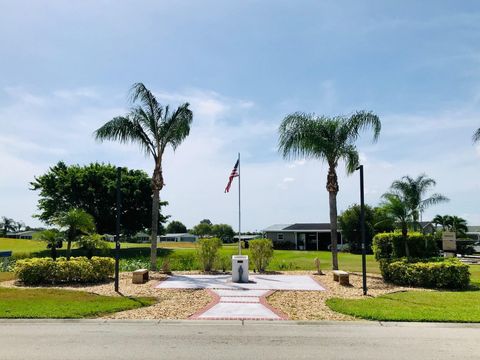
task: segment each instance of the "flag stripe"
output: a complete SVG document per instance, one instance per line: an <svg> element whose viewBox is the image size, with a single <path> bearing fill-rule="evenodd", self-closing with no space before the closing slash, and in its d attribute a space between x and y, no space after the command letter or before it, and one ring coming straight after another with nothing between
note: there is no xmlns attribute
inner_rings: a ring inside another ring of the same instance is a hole
<svg viewBox="0 0 480 360"><path fill-rule="evenodd" d="M239 176L238 169L239 161L238 159L234 166L233 170L232 170L230 175L229 178L227 185L225 189L225 193L228 193L229 191L234 178Z"/></svg>

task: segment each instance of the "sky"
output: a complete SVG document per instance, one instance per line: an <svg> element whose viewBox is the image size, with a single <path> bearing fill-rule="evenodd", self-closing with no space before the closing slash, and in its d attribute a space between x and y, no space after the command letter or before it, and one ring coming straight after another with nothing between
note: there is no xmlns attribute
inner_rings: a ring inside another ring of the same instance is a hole
<svg viewBox="0 0 480 360"><path fill-rule="evenodd" d="M165 212L190 227L206 217L215 223L227 223L237 228L237 189L235 184L229 194L223 194L227 179L240 151L242 182L242 230L261 230L273 224L329 221L328 194L325 188L327 167L319 161L306 159L284 160L277 150L279 124L286 115L298 111L328 116L349 115L358 110L371 110L380 116L383 131L375 144L369 132L363 134L357 144L365 169L366 203L376 206L395 179L424 173L438 181L434 190L450 198L450 202L427 209L424 220L443 213L465 217L471 225L480 225L479 192L480 147L472 144L472 134L480 125L480 3L476 1L323 1L243 0L123 1L87 0L79 2L63 1L0 1L0 214L33 226L43 225L32 216L37 213L38 194L30 189L30 182L61 160L69 164L108 163L153 173L153 161L134 145L96 142L91 133L115 116L124 114L129 110L128 92L133 83L143 82L163 104L175 106L188 101L194 114L190 135L176 151L168 150L164 161L165 187L160 197L170 203ZM338 211L360 201L358 173L347 176L342 163L339 167Z"/></svg>

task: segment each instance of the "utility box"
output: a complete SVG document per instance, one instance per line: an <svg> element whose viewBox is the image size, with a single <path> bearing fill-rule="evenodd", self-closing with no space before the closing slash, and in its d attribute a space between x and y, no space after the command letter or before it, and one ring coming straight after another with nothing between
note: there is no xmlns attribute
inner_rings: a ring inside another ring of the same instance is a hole
<svg viewBox="0 0 480 360"><path fill-rule="evenodd" d="M239 283L248 283L249 279L249 261L248 256L244 255L232 255L232 282Z"/></svg>

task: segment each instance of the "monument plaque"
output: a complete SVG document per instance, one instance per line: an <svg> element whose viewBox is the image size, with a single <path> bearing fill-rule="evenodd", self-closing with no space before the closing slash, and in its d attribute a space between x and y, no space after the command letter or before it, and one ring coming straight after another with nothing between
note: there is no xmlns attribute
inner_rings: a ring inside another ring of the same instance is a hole
<svg viewBox="0 0 480 360"><path fill-rule="evenodd" d="M448 232L444 231L442 237L442 243L443 251L446 252L454 252L457 250L456 247L456 236L455 232Z"/></svg>

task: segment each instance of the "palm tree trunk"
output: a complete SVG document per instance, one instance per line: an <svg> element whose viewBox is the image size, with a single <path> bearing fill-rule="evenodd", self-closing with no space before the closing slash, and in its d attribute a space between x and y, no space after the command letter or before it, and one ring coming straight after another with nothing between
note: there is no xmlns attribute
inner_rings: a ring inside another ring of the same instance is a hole
<svg viewBox="0 0 480 360"><path fill-rule="evenodd" d="M337 176L334 165L329 165L329 171L327 177L327 190L329 193L329 202L330 218L331 240L332 264L332 270L338 270L338 261L337 238L337 201L336 197L339 189Z"/></svg>
<svg viewBox="0 0 480 360"><path fill-rule="evenodd" d="M161 167L161 163L159 161L155 167L152 179L152 189L153 193L152 202L152 214L151 237L151 248L150 267L152 271L157 271L157 243L158 227L159 213L160 195L160 191L163 187L163 179Z"/></svg>
<svg viewBox="0 0 480 360"><path fill-rule="evenodd" d="M67 246L66 255L67 261L70 260L71 254L71 240L69 239L67 239Z"/></svg>
<svg viewBox="0 0 480 360"><path fill-rule="evenodd" d="M152 208L152 214L151 237L151 249L150 264L150 268L153 272L157 270L157 245L158 223L159 201L160 201L159 196L159 189L153 189Z"/></svg>
<svg viewBox="0 0 480 360"><path fill-rule="evenodd" d="M407 258L410 258L410 256L408 242L408 230L407 225L403 225L405 226L402 226L402 236L404 241L405 249L405 254Z"/></svg>

